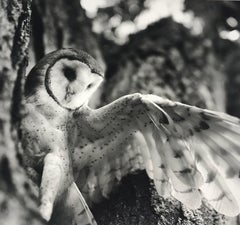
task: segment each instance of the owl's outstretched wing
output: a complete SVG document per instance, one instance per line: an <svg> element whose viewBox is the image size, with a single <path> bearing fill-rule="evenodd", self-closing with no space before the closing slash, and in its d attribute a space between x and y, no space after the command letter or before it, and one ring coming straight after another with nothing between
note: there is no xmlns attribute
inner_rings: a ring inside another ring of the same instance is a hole
<svg viewBox="0 0 240 225"><path fill-rule="evenodd" d="M96 189L103 193L103 188L109 192L114 179L125 169L124 162L128 165L126 171L122 173L123 175L134 169L141 168L143 164L150 178L153 179L157 190L160 195L164 197L173 196L191 209L195 209L200 207L202 197L206 198L212 207L219 212L228 216L235 216L239 214L240 200L240 184L239 180L240 162L240 126L239 119L230 116L226 114L202 109L195 107L167 100L154 95L144 95L134 94L123 97L116 101L106 106L94 111L92 121L102 121L105 129L115 130L123 135L131 135L130 139L125 139L125 146L120 147L114 153L108 152L105 158L97 169L98 173L93 169L87 174L86 183L94 184ZM90 176L92 170L93 174L98 174L102 169L103 174ZM130 145L134 143L138 143L139 148ZM139 154L139 158L135 157Z"/></svg>
<svg viewBox="0 0 240 225"><path fill-rule="evenodd" d="M156 187L160 195L166 196L171 195L183 203L190 208L198 208L201 204L201 198L205 197L212 207L219 212L228 216L235 216L239 214L240 198L239 182L240 156L240 142L238 141L240 136L240 123L238 118L232 117L226 114L202 109L174 102L151 95L142 96L142 101L147 109L147 116L153 123L145 128L139 120L139 126L143 133L149 147L149 151L152 157L153 177Z"/></svg>
<svg viewBox="0 0 240 225"><path fill-rule="evenodd" d="M121 142L113 146L114 152L110 152L103 158L101 160L97 166L89 168L90 167L83 168L80 172L78 178L76 182L84 197L84 198L90 207L92 203L97 203L104 199L104 198L108 198L112 190L121 180L125 176L138 170L142 170L145 168L143 160L142 153L146 144L142 139L142 136L139 131L132 136L127 139L127 141Z"/></svg>

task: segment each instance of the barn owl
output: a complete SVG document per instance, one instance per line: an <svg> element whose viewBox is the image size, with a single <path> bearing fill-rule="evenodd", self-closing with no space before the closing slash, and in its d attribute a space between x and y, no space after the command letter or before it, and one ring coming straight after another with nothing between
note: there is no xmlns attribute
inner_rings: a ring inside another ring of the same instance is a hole
<svg viewBox="0 0 240 225"><path fill-rule="evenodd" d="M115 184L119 182L123 176L134 171L145 169L150 179L152 179L160 196L167 197L172 196L189 208L196 209L200 207L202 198L206 199L215 210L225 215L234 217L240 213L240 183L239 179L240 165L240 123L239 119L223 113L207 110L168 100L155 95L145 95L137 93L124 96L107 105L97 109L91 109L88 105L89 100L104 78L103 71L96 61L85 52L71 49L61 49L46 55L31 71L26 79L25 91L26 105L26 113L22 121L22 142L25 153L24 162L26 169L33 180L39 185L40 213L45 220L50 220L58 203L62 202L59 208L70 209L69 224L86 225L96 223L88 205L98 202L103 198L108 196Z"/></svg>

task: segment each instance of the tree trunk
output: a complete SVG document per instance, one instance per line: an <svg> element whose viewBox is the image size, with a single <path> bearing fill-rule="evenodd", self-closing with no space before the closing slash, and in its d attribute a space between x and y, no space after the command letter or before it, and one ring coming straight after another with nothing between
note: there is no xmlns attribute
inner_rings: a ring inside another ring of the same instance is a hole
<svg viewBox="0 0 240 225"><path fill-rule="evenodd" d="M37 225L44 224L38 213L37 206L37 201L34 196L31 184L25 174L24 170L21 165L21 147L18 141L18 126L20 121L22 109L21 107L22 101L22 95L23 79L28 60L28 49L30 30L30 16L31 12L30 8L31 0L22 1L18 0L7 1L3 0L0 4L0 25L1 29L0 36L0 62L0 106L0 167L0 225L13 225L17 224L21 225L32 224Z"/></svg>

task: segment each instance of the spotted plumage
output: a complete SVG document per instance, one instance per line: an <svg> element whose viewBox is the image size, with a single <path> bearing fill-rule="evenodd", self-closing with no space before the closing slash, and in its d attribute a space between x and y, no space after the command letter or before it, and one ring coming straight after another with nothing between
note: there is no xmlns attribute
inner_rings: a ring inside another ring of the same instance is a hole
<svg viewBox="0 0 240 225"><path fill-rule="evenodd" d="M31 177L40 187L40 213L44 219L55 221L66 221L70 224L96 224L88 206L108 196L112 189L126 174L139 170L145 169L148 175L154 182L159 195L164 197L173 196L191 209L200 208L202 197L206 198L210 205L220 213L230 216L235 216L239 214L240 200L239 182L240 160L240 145L238 141L240 136L240 128L239 119L222 113L206 110L172 101L153 95L132 94L122 97L108 105L98 109L92 109L88 107L88 101L103 79L103 72L94 59L82 51L78 52L71 49L63 49L51 53L46 56L35 66L27 77L25 91L27 112L22 121L22 143L25 151L24 158L25 166Z"/></svg>

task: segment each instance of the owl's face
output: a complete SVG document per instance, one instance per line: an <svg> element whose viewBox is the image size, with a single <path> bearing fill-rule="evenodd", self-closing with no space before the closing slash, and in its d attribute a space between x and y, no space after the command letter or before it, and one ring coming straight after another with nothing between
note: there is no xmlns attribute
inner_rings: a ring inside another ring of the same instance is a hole
<svg viewBox="0 0 240 225"><path fill-rule="evenodd" d="M41 104L52 104L56 103L63 108L74 110L81 107L82 105L87 103L100 84L103 80L103 71L95 60L85 52L68 49L61 49L46 55L31 71L27 78L25 88L25 96L33 102L37 101Z"/></svg>
<svg viewBox="0 0 240 225"><path fill-rule="evenodd" d="M80 107L87 102L103 80L103 77L91 71L91 69L86 64L81 62L78 60L72 60L65 58L58 61L52 66L48 72L47 82L49 87L48 87L51 92L53 96L57 101L62 106L69 109L75 109Z"/></svg>

